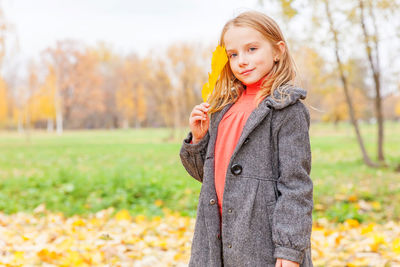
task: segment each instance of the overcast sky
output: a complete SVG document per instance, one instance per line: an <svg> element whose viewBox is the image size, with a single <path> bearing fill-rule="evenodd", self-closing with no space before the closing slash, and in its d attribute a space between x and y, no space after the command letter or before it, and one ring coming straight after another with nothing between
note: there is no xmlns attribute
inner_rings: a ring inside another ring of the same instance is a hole
<svg viewBox="0 0 400 267"><path fill-rule="evenodd" d="M302 34L310 29L309 22L310 8L303 9L301 15L294 17L289 25L285 24L281 19L278 7L271 4L272 0L264 0L264 6L260 6L257 0L89 0L2 0L2 6L7 21L12 27L12 32L8 39L8 52L13 51L11 58L12 62L8 61L6 65L18 64L21 68L30 58L38 59L40 52L47 48L55 45L56 41L66 39L76 39L88 45L94 45L100 41L107 42L116 52L126 54L134 51L143 56L152 49L162 49L173 42L180 41L199 41L206 45L217 44L220 32L225 22L242 12L250 9L262 11L276 20L280 26L285 36L298 40L309 34ZM388 39L381 50L382 67L385 73L399 70L398 38L393 39L393 34L384 32L390 28L380 27L381 37ZM317 49L324 57L332 59L334 55L331 47L321 44ZM346 48L342 53L363 53L362 49L351 49ZM387 75L393 80L388 83L397 84L399 80L392 75ZM19 42L14 42L16 36ZM327 36L328 43L331 37ZM314 33L320 37L319 32Z"/></svg>
<svg viewBox="0 0 400 267"><path fill-rule="evenodd" d="M259 6L257 0L155 0L151 1L125 0L3 0L3 7L6 18L14 27L14 31L19 40L19 48L24 57L35 57L44 49L55 44L56 40L71 38L79 40L90 45L100 41L112 44L117 51L128 52L135 51L144 55L149 49L164 46L177 40L190 41L200 41L206 44L217 42L219 34L225 22L242 11L250 9L260 10L268 13L267 8ZM273 8L269 7L269 15L274 16Z"/></svg>

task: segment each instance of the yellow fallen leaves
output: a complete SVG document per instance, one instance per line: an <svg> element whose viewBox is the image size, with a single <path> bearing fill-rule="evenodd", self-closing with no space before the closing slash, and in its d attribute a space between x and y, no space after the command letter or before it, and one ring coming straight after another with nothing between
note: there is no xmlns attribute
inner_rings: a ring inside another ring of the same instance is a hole
<svg viewBox="0 0 400 267"><path fill-rule="evenodd" d="M321 219L313 224L312 239L312 255L315 266L400 266L400 249L397 248L400 243L400 223L388 222L382 225L373 223L364 224L360 224L356 221L351 219L345 221L343 224L335 225L324 219Z"/></svg>
<svg viewBox="0 0 400 267"><path fill-rule="evenodd" d="M114 214L113 209L104 210L85 218L78 216L66 218L60 213L50 213L43 208L39 214L31 214L19 213L11 215L0 214L0 266L122 266L187 266L190 255L190 246L194 228L194 219L181 216L164 208L165 216L149 218L142 215L132 217L128 210L121 210ZM390 222L381 225L373 223L361 224L353 220L348 220L342 224L336 225L324 219L320 219L313 224L312 241L312 255L315 266L400 266L400 223Z"/></svg>
<svg viewBox="0 0 400 267"><path fill-rule="evenodd" d="M117 213L116 212L115 218L117 221L121 221L125 220L127 221L131 221L132 219L130 215L129 211L125 210L122 210Z"/></svg>
<svg viewBox="0 0 400 267"><path fill-rule="evenodd" d="M392 251L398 254L400 254L400 237L398 237L394 239L392 245Z"/></svg>
<svg viewBox="0 0 400 267"><path fill-rule="evenodd" d="M346 224L350 227L357 227L359 226L359 222L356 220L352 219L348 219L345 221L345 225Z"/></svg>
<svg viewBox="0 0 400 267"><path fill-rule="evenodd" d="M151 220L143 215L132 217L127 210L122 210L113 215L114 210L110 208L91 215L86 218L77 216L66 218L60 213L50 213L44 209L40 210L40 214L32 214L19 213L11 215L0 214L0 266L78 266L139 266L186 266L189 260L191 239L193 234L194 219L180 216L168 210L164 210L164 217L155 217Z"/></svg>
<svg viewBox="0 0 400 267"><path fill-rule="evenodd" d="M225 65L228 61L228 58L225 49L225 47L221 46L218 45L214 51L213 54L211 62L211 73L208 74L208 82L207 82L203 85L202 94L203 101L206 102L209 96L212 93L219 76Z"/></svg>

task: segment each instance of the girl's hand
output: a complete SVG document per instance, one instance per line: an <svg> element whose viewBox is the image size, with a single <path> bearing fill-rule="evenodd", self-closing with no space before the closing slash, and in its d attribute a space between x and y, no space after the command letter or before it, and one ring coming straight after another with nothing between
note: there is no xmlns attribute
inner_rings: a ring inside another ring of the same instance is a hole
<svg viewBox="0 0 400 267"><path fill-rule="evenodd" d="M205 102L194 107L190 115L189 122L190 128L192 132L193 136L193 142L194 144L198 142L204 137L208 130L209 126L209 118L207 114L208 109L209 111L210 104L209 104Z"/></svg>
<svg viewBox="0 0 400 267"><path fill-rule="evenodd" d="M279 259L278 257L275 267L299 267L299 263L283 259Z"/></svg>

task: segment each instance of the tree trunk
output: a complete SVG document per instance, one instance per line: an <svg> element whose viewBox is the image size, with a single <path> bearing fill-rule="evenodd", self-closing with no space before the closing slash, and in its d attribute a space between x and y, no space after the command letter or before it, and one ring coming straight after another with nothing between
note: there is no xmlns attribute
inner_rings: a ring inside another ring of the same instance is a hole
<svg viewBox="0 0 400 267"><path fill-rule="evenodd" d="M60 74L58 70L58 67L55 68L56 72L56 85L54 97L55 104L56 120L56 131L58 135L61 135L63 132L63 121L62 108L60 92L60 80L59 76Z"/></svg>
<svg viewBox="0 0 400 267"><path fill-rule="evenodd" d="M57 110L56 113L56 124L57 134L60 135L63 133L63 120L61 110Z"/></svg>
<svg viewBox="0 0 400 267"><path fill-rule="evenodd" d="M324 0L325 8L326 13L332 34L333 34L335 47L335 54L337 62L341 80L343 87L351 121L356 134L357 140L359 144L362 154L364 163L371 167L375 167L379 166L376 163L372 162L365 148L364 144L359 128L358 123L356 119L351 97L349 92L347 79L345 75L343 69L343 65L339 53L339 47L338 43L337 32L334 27L329 6L328 0Z"/></svg>
<svg viewBox="0 0 400 267"><path fill-rule="evenodd" d="M123 119L122 128L125 129L129 129L129 120L126 118Z"/></svg>
<svg viewBox="0 0 400 267"><path fill-rule="evenodd" d="M23 117L21 112L19 112L18 119L18 131L19 133L23 133L24 132L23 121Z"/></svg>
<svg viewBox="0 0 400 267"><path fill-rule="evenodd" d="M369 43L370 36L367 31L365 23L364 8L363 0L359 0L359 5L361 18L360 21L364 37L365 48L369 63L371 71L372 71L375 88L375 97L374 101L375 113L378 129L378 140L377 153L379 161L384 162L383 141L384 143L384 121L382 109L381 87L380 80L380 68L379 64L378 35L375 19L372 7L370 7L370 14L373 21L376 37L374 42L375 48L374 46L376 57L375 63L372 56L372 48Z"/></svg>
<svg viewBox="0 0 400 267"><path fill-rule="evenodd" d="M53 132L54 130L54 120L52 118L48 118L47 121L47 132Z"/></svg>

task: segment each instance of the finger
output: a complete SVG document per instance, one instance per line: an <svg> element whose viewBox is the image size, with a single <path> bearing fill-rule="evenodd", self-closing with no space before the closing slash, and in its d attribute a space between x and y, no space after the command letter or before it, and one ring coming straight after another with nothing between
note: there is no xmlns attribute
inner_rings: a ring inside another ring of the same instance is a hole
<svg viewBox="0 0 400 267"><path fill-rule="evenodd" d="M192 112L192 116L195 115L204 115L204 116L207 114L200 110L196 110Z"/></svg>
<svg viewBox="0 0 400 267"><path fill-rule="evenodd" d="M193 113L192 118L207 118L208 116L206 114L202 113L196 113L198 114L194 114Z"/></svg>
<svg viewBox="0 0 400 267"><path fill-rule="evenodd" d="M282 267L282 263L281 259L277 259L275 267Z"/></svg>
<svg viewBox="0 0 400 267"><path fill-rule="evenodd" d="M207 114L205 113L207 113L209 109L204 107L202 107L193 111L194 112L199 112Z"/></svg>
<svg viewBox="0 0 400 267"><path fill-rule="evenodd" d="M197 110L200 110L201 109L201 105L198 105L194 106L194 107L192 111L193 112Z"/></svg>
<svg viewBox="0 0 400 267"><path fill-rule="evenodd" d="M199 121L207 120L208 119L203 117L203 116L195 116L190 119L194 122L197 121Z"/></svg>
<svg viewBox="0 0 400 267"><path fill-rule="evenodd" d="M209 109L209 105L205 105L204 102L200 107L201 110L205 112L207 112Z"/></svg>

